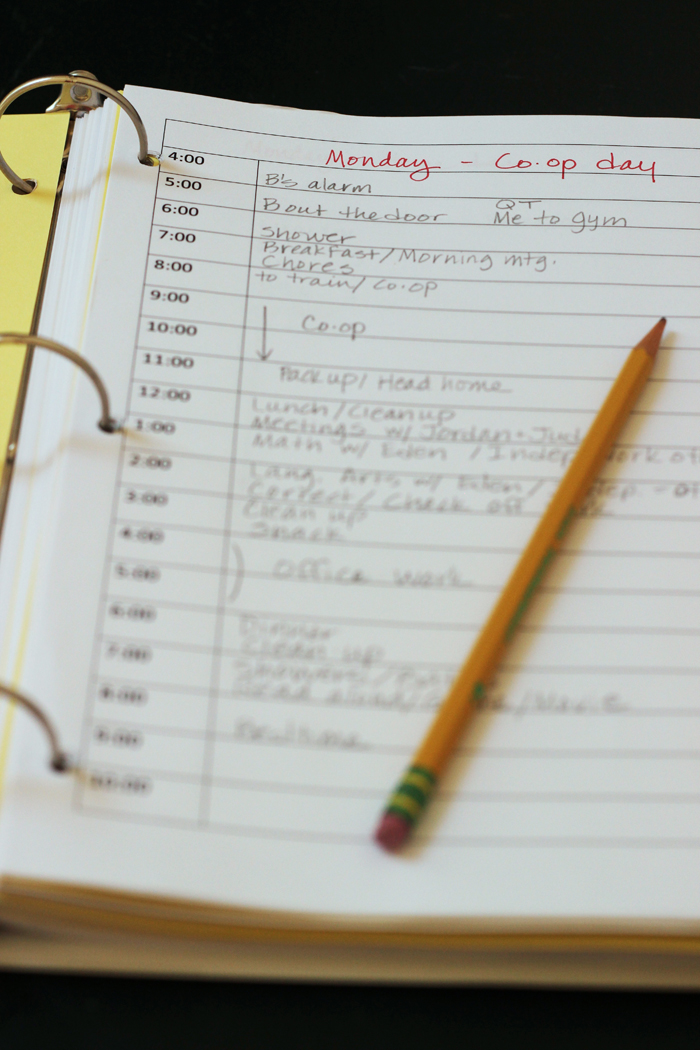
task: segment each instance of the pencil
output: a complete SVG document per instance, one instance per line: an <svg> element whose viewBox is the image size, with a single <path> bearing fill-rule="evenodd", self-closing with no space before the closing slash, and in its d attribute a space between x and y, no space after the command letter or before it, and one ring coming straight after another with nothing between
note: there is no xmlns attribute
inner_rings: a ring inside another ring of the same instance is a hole
<svg viewBox="0 0 700 1050"><path fill-rule="evenodd" d="M388 851L397 851L408 837L422 813L451 754L469 722L478 710L487 686L533 595L599 471L651 372L666 322L663 317L631 351L542 517L460 671L440 707L423 741L385 808L375 833L375 840Z"/></svg>

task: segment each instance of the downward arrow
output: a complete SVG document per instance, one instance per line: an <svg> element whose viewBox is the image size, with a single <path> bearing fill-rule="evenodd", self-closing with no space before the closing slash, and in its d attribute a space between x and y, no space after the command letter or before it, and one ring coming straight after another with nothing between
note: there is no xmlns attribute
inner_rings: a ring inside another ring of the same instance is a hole
<svg viewBox="0 0 700 1050"><path fill-rule="evenodd" d="M263 307L262 343L262 349L257 352L257 356L263 361L268 359L273 354L273 348L267 349L267 308Z"/></svg>

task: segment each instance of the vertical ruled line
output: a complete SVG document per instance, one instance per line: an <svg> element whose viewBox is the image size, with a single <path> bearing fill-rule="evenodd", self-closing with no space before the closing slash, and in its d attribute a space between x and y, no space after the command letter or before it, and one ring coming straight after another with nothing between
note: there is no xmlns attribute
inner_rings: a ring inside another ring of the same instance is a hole
<svg viewBox="0 0 700 1050"><path fill-rule="evenodd" d="M228 485L224 526L224 533L210 682L210 694L205 737L198 823L201 827L208 823L215 752L218 705L220 690L223 638L228 582L229 555L231 546L231 521L234 504L234 490L236 475L236 459L248 316L249 300L260 162L256 160L256 171L248 258L238 374L237 378ZM242 575L245 569L241 562L237 571ZM240 590L240 579L236 590Z"/></svg>

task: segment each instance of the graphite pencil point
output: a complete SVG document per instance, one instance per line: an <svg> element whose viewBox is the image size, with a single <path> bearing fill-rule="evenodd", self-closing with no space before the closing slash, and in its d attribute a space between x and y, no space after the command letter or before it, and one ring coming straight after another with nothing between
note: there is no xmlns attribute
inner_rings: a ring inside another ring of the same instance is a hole
<svg viewBox="0 0 700 1050"><path fill-rule="evenodd" d="M637 345L640 348L644 349L653 360L657 353L666 324L666 318L661 318L657 323L645 336Z"/></svg>

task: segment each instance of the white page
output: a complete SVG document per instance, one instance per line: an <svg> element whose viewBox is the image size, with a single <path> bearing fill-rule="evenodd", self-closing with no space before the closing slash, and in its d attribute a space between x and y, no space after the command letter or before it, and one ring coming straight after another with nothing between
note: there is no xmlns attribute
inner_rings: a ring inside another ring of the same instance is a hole
<svg viewBox="0 0 700 1050"><path fill-rule="evenodd" d="M466 920L694 919L700 916L696 870L700 840L697 631L700 602L698 519L698 235L696 122L678 120L566 117L372 119L288 111L130 87L128 92L163 155L159 171L135 164L135 132L123 117L119 123L85 346L128 415L128 436L94 445L94 395L81 387L73 442L66 452L53 555L43 566L32 611L24 680L37 696L50 691L89 770L86 786L75 788L41 773L42 750L29 735L8 790L3 867L9 873L263 908L357 916L463 916ZM627 353L663 313L670 324L656 370L564 551L532 606L475 730L465 740L410 849L392 858L370 842L377 817Z"/></svg>

